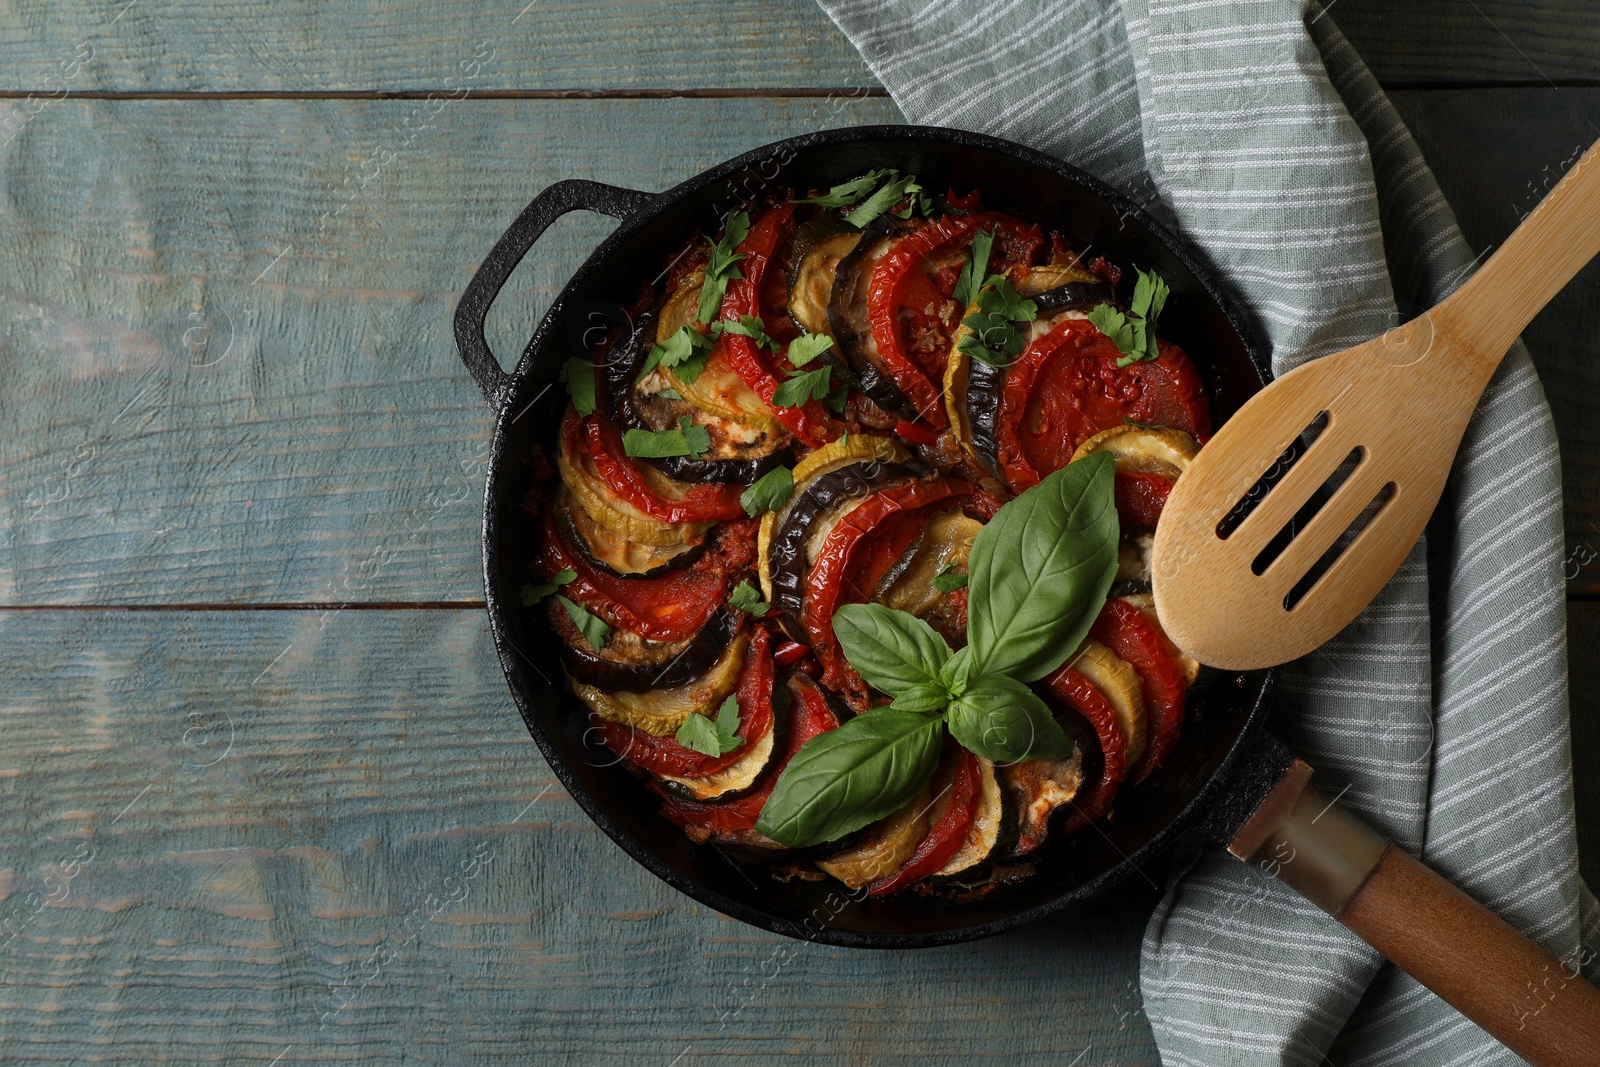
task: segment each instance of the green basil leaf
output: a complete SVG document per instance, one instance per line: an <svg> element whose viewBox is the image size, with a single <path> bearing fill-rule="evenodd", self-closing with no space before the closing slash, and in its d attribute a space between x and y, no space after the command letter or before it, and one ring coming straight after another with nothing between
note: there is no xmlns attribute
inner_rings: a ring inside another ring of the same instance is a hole
<svg viewBox="0 0 1600 1067"><path fill-rule="evenodd" d="M730 606L758 617L766 615L771 605L761 600L759 591L754 588L748 581L741 581L730 594L728 602Z"/></svg>
<svg viewBox="0 0 1600 1067"><path fill-rule="evenodd" d="M952 699L951 695L942 683L931 681L912 685L903 690L889 706L897 710L912 712L931 713L943 712Z"/></svg>
<svg viewBox="0 0 1600 1067"><path fill-rule="evenodd" d="M560 373L560 379L566 383L568 392L574 407L580 416L587 416L593 413L596 407L595 367L589 360L576 357L567 359Z"/></svg>
<svg viewBox="0 0 1600 1067"><path fill-rule="evenodd" d="M791 469L779 466L766 473L741 494L740 501L747 514L753 517L768 511L775 511L787 503L793 488L793 479Z"/></svg>
<svg viewBox="0 0 1600 1067"><path fill-rule="evenodd" d="M974 753L997 763L1012 763L1030 759L1061 759L1071 754L1072 743L1043 700L1023 683L1001 675L989 675L975 678L961 697L950 704L947 719L951 733L958 742Z"/></svg>
<svg viewBox="0 0 1600 1067"><path fill-rule="evenodd" d="M953 654L940 670L940 681L953 698L961 696L966 690L971 671L971 646L964 646Z"/></svg>
<svg viewBox="0 0 1600 1067"><path fill-rule="evenodd" d="M986 276L996 230L979 231L974 237L971 254L959 277L954 293L954 298L960 310L965 313L975 300Z"/></svg>
<svg viewBox="0 0 1600 1067"><path fill-rule="evenodd" d="M661 431L645 430L637 427L628 429L623 436L624 450L629 457L655 458L690 455L699 456L710 448L709 430L703 425L691 423L688 416L682 416L676 429Z"/></svg>
<svg viewBox="0 0 1600 1067"><path fill-rule="evenodd" d="M1095 452L1057 471L1001 508L976 536L969 560L969 611L968 634L973 676L1005 674L1025 682L1039 679L1056 667L1079 645L1100 610L1115 575L1119 529L1113 498L1113 462L1109 452Z"/></svg>
<svg viewBox="0 0 1600 1067"><path fill-rule="evenodd" d="M794 367L802 367L833 347L834 343L832 337L826 334L806 334L798 337L791 341L787 350L787 358Z"/></svg>
<svg viewBox="0 0 1600 1067"><path fill-rule="evenodd" d="M947 594L968 585L969 577L966 572L954 572L954 564L946 567L932 579L931 583L935 589L942 593Z"/></svg>
<svg viewBox="0 0 1600 1067"><path fill-rule="evenodd" d="M846 604L835 612L832 621L835 634L848 661L868 683L896 698L914 686L929 682L941 683L940 670L952 654L948 644L928 623L912 615L877 604Z"/></svg>
<svg viewBox="0 0 1600 1067"><path fill-rule="evenodd" d="M791 372L791 376L779 385L775 391L772 402L775 407L798 407L812 399L821 400L828 396L830 389L830 367L825 365L814 370L801 372Z"/></svg>
<svg viewBox="0 0 1600 1067"><path fill-rule="evenodd" d="M566 597L558 595L556 599L561 603L574 623L594 650L598 652L612 629L607 623Z"/></svg>
<svg viewBox="0 0 1600 1067"><path fill-rule="evenodd" d="M806 742L784 769L763 809L755 829L766 836L790 847L803 847L837 839L904 807L936 769L944 731L941 716L883 708L872 709Z"/></svg>
<svg viewBox="0 0 1600 1067"><path fill-rule="evenodd" d="M550 582L536 585L530 584L524 584L521 589L521 601L524 606L532 606L573 580L577 577L575 570L567 568L557 573Z"/></svg>

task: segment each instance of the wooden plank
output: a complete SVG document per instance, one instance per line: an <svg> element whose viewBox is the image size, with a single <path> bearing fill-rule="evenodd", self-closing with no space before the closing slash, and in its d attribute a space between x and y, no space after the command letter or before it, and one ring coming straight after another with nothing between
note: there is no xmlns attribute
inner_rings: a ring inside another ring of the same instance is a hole
<svg viewBox="0 0 1600 1067"><path fill-rule="evenodd" d="M1422 149L1474 250L1486 252L1504 239L1583 148L1600 136L1600 89L1523 89L1515 90L1397 91L1390 94ZM1569 588L1574 593L1600 593L1600 264L1591 262L1539 315L1524 334L1551 405L1561 443L1566 514Z"/></svg>
<svg viewBox="0 0 1600 1067"><path fill-rule="evenodd" d="M53 0L8 6L0 19L0 91L308 92L483 91L827 88L878 85L849 41L811 0L543 0L469 4L440 0L364 0L327 7L315 4L218 5L205 0L105 4L86 0Z"/></svg>
<svg viewBox="0 0 1600 1067"><path fill-rule="evenodd" d="M1573 775L1581 874L1590 886L1600 885L1600 600L1569 601L1568 610L1569 699L1571 711Z"/></svg>
<svg viewBox="0 0 1600 1067"><path fill-rule="evenodd" d="M539 1062L658 1063L773 1060L961 1064L981 1055L1084 1065L1156 1063L1134 989L1140 933L1154 893L1141 884L1095 910L985 942L921 952L854 952L784 940L711 913L668 889L607 841L552 779L509 701L481 611L422 611L0 612L0 689L7 693L0 798L0 1059L50 1064L113 1055L121 1062L275 1062L346 1060L513 1063Z"/></svg>
<svg viewBox="0 0 1600 1067"><path fill-rule="evenodd" d="M1326 10L1380 80L1388 87L1433 83L1492 82L1548 86L1553 82L1600 80L1600 23L1591 4L1579 0L1338 0L1323 0Z"/></svg>
<svg viewBox="0 0 1600 1067"><path fill-rule="evenodd" d="M758 100L467 101L447 107L405 145L400 133L424 105L402 101L62 102L39 114L8 147L0 178L0 316L5 324L0 376L0 603L434 601L479 596L481 463L492 427L486 407L455 355L449 324L458 295L477 262L531 196L559 178L585 177L662 190L722 159L771 140L833 124L898 121L890 101ZM614 223L581 213L559 221L511 281L488 324L492 345L514 356L568 276Z"/></svg>

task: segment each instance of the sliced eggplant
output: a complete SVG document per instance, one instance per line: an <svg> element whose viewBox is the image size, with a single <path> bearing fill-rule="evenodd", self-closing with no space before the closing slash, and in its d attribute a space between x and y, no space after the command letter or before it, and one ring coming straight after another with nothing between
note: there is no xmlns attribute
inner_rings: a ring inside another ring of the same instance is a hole
<svg viewBox="0 0 1600 1067"><path fill-rule="evenodd" d="M1116 715L1127 740L1127 766L1133 766L1144 752L1147 742L1147 717L1144 703L1142 682L1134 668L1104 645L1092 639L1086 639L1071 665L1104 696Z"/></svg>
<svg viewBox="0 0 1600 1067"><path fill-rule="evenodd" d="M781 611L797 614L801 608L809 567L821 540L836 522L871 495L892 485L902 483L917 476L917 472L906 464L869 462L847 465L810 481L788 508L769 545L769 562L773 604Z"/></svg>
<svg viewBox="0 0 1600 1067"><path fill-rule="evenodd" d="M577 630L565 608L552 598L548 609L553 628L565 643L561 655L569 675L602 691L643 693L657 687L670 688L687 684L713 667L741 629L743 614L722 606L696 635L674 643L649 641L628 630L614 629L597 652Z"/></svg>
<svg viewBox="0 0 1600 1067"><path fill-rule="evenodd" d="M829 305L829 331L863 392L880 407L906 420L917 420L919 413L895 382L891 374L883 369L868 317L868 296L872 273L877 264L913 226L881 219L868 227L854 249L837 264Z"/></svg>
<svg viewBox="0 0 1600 1067"><path fill-rule="evenodd" d="M593 521L629 541L659 548L698 543L712 524L708 522L665 523L652 517L614 494L600 476L591 457L580 448L571 448L570 433L561 433L557 453L557 468L562 481L578 505Z"/></svg>
<svg viewBox="0 0 1600 1067"><path fill-rule="evenodd" d="M619 577L647 579L659 577L673 570L693 564L703 553L711 538L703 538L699 543L653 546L634 542L596 522L563 487L551 504L563 539L597 570Z"/></svg>
<svg viewBox="0 0 1600 1067"><path fill-rule="evenodd" d="M930 788L925 785L903 808L864 830L862 838L850 847L834 855L815 861L817 867L842 882L853 892L892 874L909 860L929 830Z"/></svg>
<svg viewBox="0 0 1600 1067"><path fill-rule="evenodd" d="M948 862L929 878L934 881L969 881L981 875L991 863L1010 855L1017 828L1012 796L1002 786L996 766L986 758L978 757L980 776L976 810L964 841Z"/></svg>
<svg viewBox="0 0 1600 1067"><path fill-rule="evenodd" d="M790 722L789 702L774 699L771 728L749 745L749 751L723 769L704 776L691 778L660 775L657 780L664 791L686 799L704 802L729 801L741 798L761 787L787 752Z"/></svg>
<svg viewBox="0 0 1600 1067"><path fill-rule="evenodd" d="M1005 767L1001 773L1014 816L1015 841L1010 850L1012 856L1026 855L1039 847L1048 838L1053 815L1078 797L1084 780L1083 751L1075 744L1072 753L1067 758L1056 760L1029 760Z"/></svg>
<svg viewBox="0 0 1600 1067"><path fill-rule="evenodd" d="M726 646L720 658L705 672L690 682L672 688L655 688L643 693L623 691L609 692L582 682L567 673L568 687L600 718L634 727L657 736L675 733L692 713L715 715L725 698L734 692L749 640L742 633Z"/></svg>

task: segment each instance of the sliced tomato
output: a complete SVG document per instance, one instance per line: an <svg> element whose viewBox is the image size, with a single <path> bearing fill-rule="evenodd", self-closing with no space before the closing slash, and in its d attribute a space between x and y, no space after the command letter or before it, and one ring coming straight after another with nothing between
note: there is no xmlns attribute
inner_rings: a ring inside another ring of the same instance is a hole
<svg viewBox="0 0 1600 1067"><path fill-rule="evenodd" d="M843 600L846 581L855 565L859 549L869 535L890 517L971 492L965 483L939 478L908 483L874 494L844 516L826 536L808 575L801 620L823 670L822 683L837 692L858 712L869 706L869 691L865 682L839 651L831 621L836 609Z"/></svg>
<svg viewBox="0 0 1600 1067"><path fill-rule="evenodd" d="M745 742L723 756L711 756L683 746L672 735L656 736L630 726L591 716L591 722L604 744L620 757L653 773L683 778L704 777L725 768L744 756L752 743L766 735L774 726L773 695L774 660L770 650L771 637L766 628L757 626L737 678L736 693L740 719L738 734Z"/></svg>
<svg viewBox="0 0 1600 1067"><path fill-rule="evenodd" d="M1114 501L1121 523L1124 527L1133 526L1155 527L1168 497L1174 486L1173 480L1162 475L1148 472L1116 472L1114 478Z"/></svg>
<svg viewBox="0 0 1600 1067"><path fill-rule="evenodd" d="M1064 666L1045 679L1047 690L1076 717L1068 722L1069 731L1077 735L1081 748L1088 754L1085 742L1092 739L1100 751L1100 771L1088 792L1072 802L1074 813L1062 826L1063 833L1070 834L1085 828L1108 812L1125 775L1127 740L1114 711L1104 696L1082 675L1068 666Z"/></svg>
<svg viewBox="0 0 1600 1067"><path fill-rule="evenodd" d="M734 577L747 573L755 559L756 521L751 519L720 523L709 535L713 540L695 563L655 578L622 578L596 569L567 541L550 507L542 509L537 528L540 551L539 568L546 579L570 568L577 575L561 592L614 627L629 630L651 641L678 641L698 634L725 600Z"/></svg>
<svg viewBox="0 0 1600 1067"><path fill-rule="evenodd" d="M953 857L967 837L977 810L980 770L977 757L965 749L953 746L949 757L952 764L943 810L935 816L934 823L909 860L893 874L870 885L868 891L873 896L885 895L906 887L939 870Z"/></svg>
<svg viewBox="0 0 1600 1067"><path fill-rule="evenodd" d="M868 537L857 552L857 561L845 583L845 587L841 592L841 601L845 603L862 603L867 601L878 584L888 572L904 555L921 532L927 518L926 512L916 511L893 515Z"/></svg>
<svg viewBox="0 0 1600 1067"><path fill-rule="evenodd" d="M737 250L745 257L737 262L741 277L729 282L720 313L721 319L736 321L744 315L758 316L783 334L776 308L763 308L762 294L774 276L782 273L774 258L790 229L795 205L783 203L768 210L754 224ZM740 378L772 408L778 421L806 444L815 447L839 435L837 430L819 401L811 400L796 408L777 407L773 402L781 377L768 356L751 338L726 333L715 343L713 359L720 354Z"/></svg>
<svg viewBox="0 0 1600 1067"><path fill-rule="evenodd" d="M898 420L893 427L894 436L903 438L913 443L931 447L937 442L938 432L934 427L926 423L903 420Z"/></svg>
<svg viewBox="0 0 1600 1067"><path fill-rule="evenodd" d="M745 513L740 501L741 485L718 484L686 486L682 496L674 500L663 494L625 452L621 434L609 419L596 412L579 422L575 411L569 408L562 433L576 433L581 425L582 447L592 457L597 471L613 493L652 518L668 523L703 522L737 518ZM658 472L655 476L661 484L672 481Z"/></svg>
<svg viewBox="0 0 1600 1067"><path fill-rule="evenodd" d="M1166 650L1161 634L1136 607L1117 597L1106 601L1089 634L1132 666L1141 679L1148 722L1148 739L1145 751L1129 770L1129 781L1137 783L1158 768L1175 746L1184 714L1187 684L1181 671Z"/></svg>
<svg viewBox="0 0 1600 1067"><path fill-rule="evenodd" d="M746 797L726 802L697 802L665 796L661 814L680 827L699 827L715 832L734 832L754 829L762 809L787 764L807 741L838 726L839 720L823 693L809 678L796 677L788 689L793 698L790 710L791 722L789 743L782 761L767 777L765 784Z"/></svg>
<svg viewBox="0 0 1600 1067"><path fill-rule="evenodd" d="M1127 419L1172 427L1199 436L1211 434L1209 401L1196 369L1180 347L1158 341L1158 359L1117 367L1121 354L1113 342L1087 320L1066 319L1028 345L1008 372L1001 394L997 433L998 452L1005 480L1013 491L1020 492L1069 462L1079 443L1096 432L1125 424Z"/></svg>

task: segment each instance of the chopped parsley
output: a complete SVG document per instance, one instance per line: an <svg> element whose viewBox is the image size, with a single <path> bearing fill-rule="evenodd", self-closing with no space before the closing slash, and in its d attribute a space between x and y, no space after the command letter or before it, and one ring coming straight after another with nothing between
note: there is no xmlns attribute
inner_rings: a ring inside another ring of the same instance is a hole
<svg viewBox="0 0 1600 1067"><path fill-rule="evenodd" d="M907 206L893 213L899 218L908 218L915 212L925 215L931 214L933 203L914 175L902 175L897 169L872 170L861 177L833 186L827 194L794 202L834 208L858 205L844 220L858 227L864 227L904 200Z"/></svg>
<svg viewBox="0 0 1600 1067"><path fill-rule="evenodd" d="M969 578L968 574L964 572L956 572L953 565L946 567L932 579L932 586L940 592L947 594L967 586Z"/></svg>
<svg viewBox="0 0 1600 1067"><path fill-rule="evenodd" d="M807 334L793 339L787 349L787 358L794 367L803 367L825 352L829 351L834 345L832 337L826 334Z"/></svg>
<svg viewBox="0 0 1600 1067"><path fill-rule="evenodd" d="M593 413L596 408L595 366L587 360L577 357L567 359L559 374L560 380L566 383L568 392L574 407L580 416L587 416Z"/></svg>
<svg viewBox="0 0 1600 1067"><path fill-rule="evenodd" d="M980 362L993 366L1004 366L1025 347L1025 341L1015 323L1035 320L1038 306L1032 301L1021 297L1007 278L1001 275L988 275L977 295L974 309L961 321L971 332L960 339L957 350Z"/></svg>
<svg viewBox="0 0 1600 1067"><path fill-rule="evenodd" d="M699 456L710 449L710 432L704 425L692 423L689 416L681 416L677 427L669 430L655 431L631 427L625 432L623 440L626 456L643 458L662 458L680 456Z"/></svg>
<svg viewBox="0 0 1600 1067"><path fill-rule="evenodd" d="M577 576L575 570L568 568L557 573L550 582L537 585L529 584L524 584L521 589L521 599L523 606L532 606L550 595L563 586L573 581Z"/></svg>
<svg viewBox="0 0 1600 1067"><path fill-rule="evenodd" d="M743 276L736 264L745 256L735 250L749 235L750 221L748 213L741 211L729 217L722 238L714 244L704 269L704 280L697 307L696 318L699 323L710 323L718 315L729 281Z"/></svg>
<svg viewBox="0 0 1600 1067"><path fill-rule="evenodd" d="M1126 367L1136 362L1154 360L1159 356L1156 331L1157 321L1170 291L1166 282L1157 273L1140 270L1128 314L1108 304L1102 304L1088 312L1087 318L1112 341L1123 355L1117 361L1119 367Z"/></svg>
<svg viewBox="0 0 1600 1067"><path fill-rule="evenodd" d="M800 407L809 400L822 400L830 395L830 366L825 365L810 371L791 370L789 377L776 388L773 398L773 404L778 407Z"/></svg>
<svg viewBox="0 0 1600 1067"><path fill-rule="evenodd" d="M607 623L566 597L558 595L556 598L566 610L573 622L594 650L599 651L612 629Z"/></svg>
<svg viewBox="0 0 1600 1067"><path fill-rule="evenodd" d="M713 339L690 325L684 325L664 342L651 347L641 368L636 376L636 381L642 381L659 366L669 368L680 381L691 383L699 376L712 349Z"/></svg>
<svg viewBox="0 0 1600 1067"><path fill-rule="evenodd" d="M745 740L736 734L741 724L736 696L730 694L722 704L714 721L699 712L690 714L675 735L678 742L688 748L708 756L721 756L733 751L743 745Z"/></svg>
<svg viewBox="0 0 1600 1067"><path fill-rule="evenodd" d="M766 615L770 607L769 603L761 600L759 591L752 586L748 581L741 581L734 589L730 595L728 602L730 606L758 617Z"/></svg>
<svg viewBox="0 0 1600 1067"><path fill-rule="evenodd" d="M713 336L725 333L747 337L757 345L775 353L781 350L782 346L765 332L763 320L758 316L744 315L736 322L729 320L720 320L712 325Z"/></svg>
<svg viewBox="0 0 1600 1067"><path fill-rule="evenodd" d="M753 517L768 511L774 511L786 504L792 492L793 486L792 471L788 468L779 466L766 473L741 494L740 501L747 514Z"/></svg>

